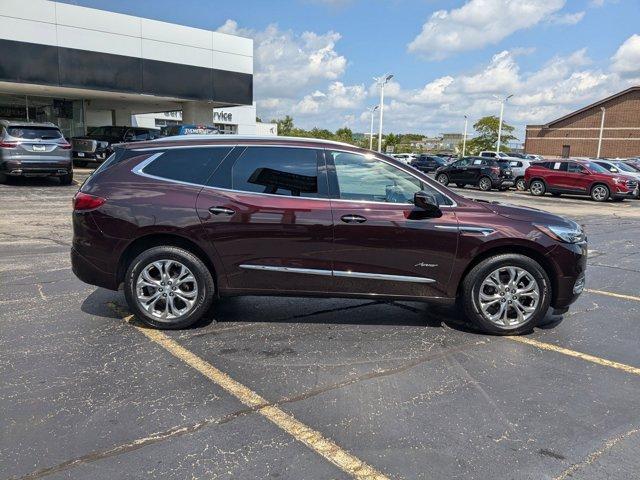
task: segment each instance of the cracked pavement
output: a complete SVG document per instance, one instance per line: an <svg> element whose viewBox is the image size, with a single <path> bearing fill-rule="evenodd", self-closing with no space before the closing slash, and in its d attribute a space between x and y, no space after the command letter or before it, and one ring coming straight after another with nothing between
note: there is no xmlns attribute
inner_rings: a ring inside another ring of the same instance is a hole
<svg viewBox="0 0 640 480"><path fill-rule="evenodd" d="M170 338L383 473L393 479L488 478L502 479L631 478L638 470L640 378L629 373L505 339L477 334L465 325L452 309L415 303L354 300L247 297L218 300L212 317L189 330L168 332ZM78 186L62 187L54 180L29 179L0 185L0 252L0 479L37 478L261 478L312 479L351 477L157 345L120 318L110 305L126 305L122 294L84 285L73 276L69 262L71 198ZM588 289L638 296L640 279L640 201L600 204L579 198L535 198L519 192L485 193L467 189L470 196L532 206L575 218L587 228L590 244ZM640 368L640 302L586 292L565 316L531 334L533 339ZM78 170L81 181L88 170Z"/></svg>

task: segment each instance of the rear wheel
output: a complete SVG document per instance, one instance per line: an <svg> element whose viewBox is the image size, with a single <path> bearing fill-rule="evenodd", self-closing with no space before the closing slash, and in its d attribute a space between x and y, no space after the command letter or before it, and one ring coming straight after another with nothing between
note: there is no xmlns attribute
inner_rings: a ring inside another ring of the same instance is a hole
<svg viewBox="0 0 640 480"><path fill-rule="evenodd" d="M531 194L535 196L542 196L544 195L546 191L546 187L544 183L540 180L533 180L535 181L531 182L530 189Z"/></svg>
<svg viewBox="0 0 640 480"><path fill-rule="evenodd" d="M525 191L526 189L526 182L524 178L521 177L517 179L515 183L516 189L519 191Z"/></svg>
<svg viewBox="0 0 640 480"><path fill-rule="evenodd" d="M185 328L197 322L209 308L212 302L215 290L214 281L208 268L198 257L184 249L171 246L160 246L144 251L133 260L126 273L124 283L125 297L132 312L143 322L152 327L162 329L178 329Z"/></svg>
<svg viewBox="0 0 640 480"><path fill-rule="evenodd" d="M492 186L492 183L490 178L485 176L481 177L478 183L478 185L479 189L483 191L487 191L491 190Z"/></svg>
<svg viewBox="0 0 640 480"><path fill-rule="evenodd" d="M445 186L447 186L449 183L449 178L447 174L442 173L438 175L437 174L436 180L441 184Z"/></svg>
<svg viewBox="0 0 640 480"><path fill-rule="evenodd" d="M597 184L592 187L590 194L591 198L595 201L599 202L603 202L607 200L610 196L610 192L609 188L605 185L601 184Z"/></svg>
<svg viewBox="0 0 640 480"><path fill-rule="evenodd" d="M72 184L73 180L73 172L68 173L59 177L61 185L68 185Z"/></svg>
<svg viewBox="0 0 640 480"><path fill-rule="evenodd" d="M536 261L524 255L516 254L500 254L484 260L474 267L466 276L462 285L462 306L467 317L485 332L503 335L519 334L529 331L544 318L549 308L551 296L551 283L545 271Z"/></svg>

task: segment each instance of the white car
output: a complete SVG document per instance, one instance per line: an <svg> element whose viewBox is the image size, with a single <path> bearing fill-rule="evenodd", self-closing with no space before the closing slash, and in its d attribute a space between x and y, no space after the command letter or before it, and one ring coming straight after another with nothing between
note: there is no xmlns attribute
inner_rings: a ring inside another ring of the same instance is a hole
<svg viewBox="0 0 640 480"><path fill-rule="evenodd" d="M520 157L512 156L508 153L504 152L486 151L481 151L479 155L481 157L493 158L504 159L520 159Z"/></svg>
<svg viewBox="0 0 640 480"><path fill-rule="evenodd" d="M406 153L402 153L400 154L393 154L392 156L396 159L406 164L408 164L417 157L416 156L415 154Z"/></svg>
<svg viewBox="0 0 640 480"><path fill-rule="evenodd" d="M594 159L590 160L612 173L632 178L640 183L640 172L628 165L624 162L620 160L610 160Z"/></svg>
<svg viewBox="0 0 640 480"><path fill-rule="evenodd" d="M508 164L512 172L514 180L514 185L518 191L526 191L525 172L531 165L532 161L528 159L514 158L506 158L504 159L498 159L499 162L509 163Z"/></svg>

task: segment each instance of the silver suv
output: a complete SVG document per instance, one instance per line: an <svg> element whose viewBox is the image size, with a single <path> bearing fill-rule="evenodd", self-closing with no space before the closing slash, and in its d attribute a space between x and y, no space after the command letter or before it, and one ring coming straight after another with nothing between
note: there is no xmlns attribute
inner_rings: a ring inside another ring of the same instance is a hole
<svg viewBox="0 0 640 480"><path fill-rule="evenodd" d="M61 183L65 185L71 184L73 180L73 174L71 152L71 146L65 139L58 127L51 123L14 122L0 119L0 182L4 182L7 176L16 176L35 177L54 176L59 177Z"/></svg>

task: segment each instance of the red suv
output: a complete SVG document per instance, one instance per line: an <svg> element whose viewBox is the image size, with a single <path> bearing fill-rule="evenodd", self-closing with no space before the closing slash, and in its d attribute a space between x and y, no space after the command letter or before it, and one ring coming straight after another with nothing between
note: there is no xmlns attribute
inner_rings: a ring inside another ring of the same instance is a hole
<svg viewBox="0 0 640 480"><path fill-rule="evenodd" d="M525 172L525 179L527 187L534 196L541 196L548 192L558 197L563 193L577 195L587 195L596 201L603 202L610 198L615 201L621 201L626 198L633 198L637 196L638 182L629 177L611 174L608 170L591 161L564 160L533 163Z"/></svg>
<svg viewBox="0 0 640 480"><path fill-rule="evenodd" d="M583 230L574 222L540 211L471 200L458 195L413 168L388 157L348 145L323 140L200 135L177 137L118 146L114 154L91 175L74 198L72 263L75 274L85 282L115 290L122 285L131 310L146 324L160 328L184 328L194 323L207 312L216 296L273 295L335 297L362 297L459 303L468 317L485 331L504 334L528 331L552 308L558 313L566 311L584 287L587 245Z"/></svg>

